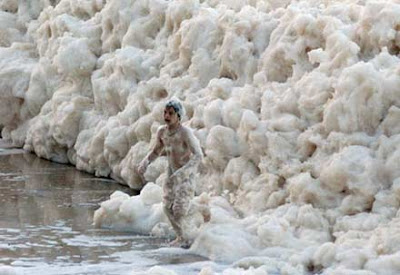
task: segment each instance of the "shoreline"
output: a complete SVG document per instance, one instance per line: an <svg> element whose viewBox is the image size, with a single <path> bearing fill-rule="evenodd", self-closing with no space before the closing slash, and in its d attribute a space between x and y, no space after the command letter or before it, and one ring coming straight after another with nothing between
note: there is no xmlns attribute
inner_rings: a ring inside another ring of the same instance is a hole
<svg viewBox="0 0 400 275"><path fill-rule="evenodd" d="M18 154L28 153L29 152L23 149L24 148L19 148L12 145L13 144L0 138L0 155Z"/></svg>

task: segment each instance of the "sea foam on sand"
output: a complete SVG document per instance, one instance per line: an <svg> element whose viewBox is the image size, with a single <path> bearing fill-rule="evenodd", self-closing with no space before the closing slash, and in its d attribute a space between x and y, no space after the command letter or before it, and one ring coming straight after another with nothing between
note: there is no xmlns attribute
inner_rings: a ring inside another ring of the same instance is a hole
<svg viewBox="0 0 400 275"><path fill-rule="evenodd" d="M354 1L196 0L171 1L157 0L28 0L1 0L0 5L0 136L46 159L69 164L98 176L111 177L142 193L133 197L117 192L96 211L94 219L97 226L172 237L173 233L162 210L162 183L166 176L166 160L162 157L150 165L143 178L136 173L135 167L147 152L157 129L162 123L162 111L166 100L174 96L181 100L186 109L185 125L192 128L206 154L196 179L196 204L210 207L211 221L205 224L197 212L191 213L188 230L193 241L191 251L211 259L233 264L224 274L300 274L310 272L329 274L399 274L400 150L400 4L397 0ZM200 274L213 274L211 268L204 268Z"/></svg>

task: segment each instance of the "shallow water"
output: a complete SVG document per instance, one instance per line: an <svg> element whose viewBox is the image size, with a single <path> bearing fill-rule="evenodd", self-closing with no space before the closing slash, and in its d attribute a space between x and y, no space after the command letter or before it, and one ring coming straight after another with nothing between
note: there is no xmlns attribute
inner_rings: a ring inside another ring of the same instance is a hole
<svg viewBox="0 0 400 275"><path fill-rule="evenodd" d="M169 248L166 244L167 240L148 236L137 235L131 232L117 232L105 229L95 229L92 224L93 214L101 202L107 199L116 189L134 195L130 189L109 179L95 178L91 175L78 171L73 167L50 162L20 150L12 149L4 149L4 144L0 144L0 182L0 267L9 266L18 274L130 274L135 271L142 271L156 265L164 266L180 274L197 274L202 267L207 266L213 267L214 271L223 268L199 256L192 255L186 250Z"/></svg>

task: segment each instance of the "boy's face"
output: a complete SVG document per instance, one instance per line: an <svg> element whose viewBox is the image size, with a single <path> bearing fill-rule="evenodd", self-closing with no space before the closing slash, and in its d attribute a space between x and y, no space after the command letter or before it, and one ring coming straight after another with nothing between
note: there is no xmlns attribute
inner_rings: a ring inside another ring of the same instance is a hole
<svg viewBox="0 0 400 275"><path fill-rule="evenodd" d="M164 119L165 123L169 126L177 124L179 122L179 118L173 107L168 107L164 109Z"/></svg>

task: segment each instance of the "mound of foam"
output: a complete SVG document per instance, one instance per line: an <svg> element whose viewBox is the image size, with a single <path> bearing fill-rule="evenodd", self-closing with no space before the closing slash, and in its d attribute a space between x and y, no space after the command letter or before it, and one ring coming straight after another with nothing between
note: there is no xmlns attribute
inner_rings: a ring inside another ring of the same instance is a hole
<svg viewBox="0 0 400 275"><path fill-rule="evenodd" d="M399 187L400 173L400 91L399 48L400 4L396 1L240 1L88 0L26 1L9 0L0 2L0 136L44 158L73 165L98 176L111 177L145 193L133 197L116 193L96 211L95 223L99 226L163 235L171 234L169 225L162 211L160 187L166 176L166 160L161 157L150 166L143 178L138 175L135 168L150 147L156 130L162 123L164 101L174 96L181 100L186 109L185 124L193 129L206 155L196 181L196 192L205 196L194 201L209 200L212 216L210 224L203 224L195 214L192 223L195 252L215 260L233 262L245 257L252 259L236 268L258 272L295 272L360 273L397 273L396 261L400 247L396 242L378 244L396 235L397 219L400 203ZM266 258L272 261L264 267L258 263ZM232 245L236 239L241 250Z"/></svg>
<svg viewBox="0 0 400 275"><path fill-rule="evenodd" d="M149 183L144 187L139 195L130 197L130 196L120 191L116 191L111 195L109 200L101 203L101 207L94 213L94 223L96 227L111 227L118 230L131 231L142 234L147 234L152 231L153 228L160 227L159 223L167 223L167 218L163 212L161 203L162 197L162 191L160 187L152 183Z"/></svg>

